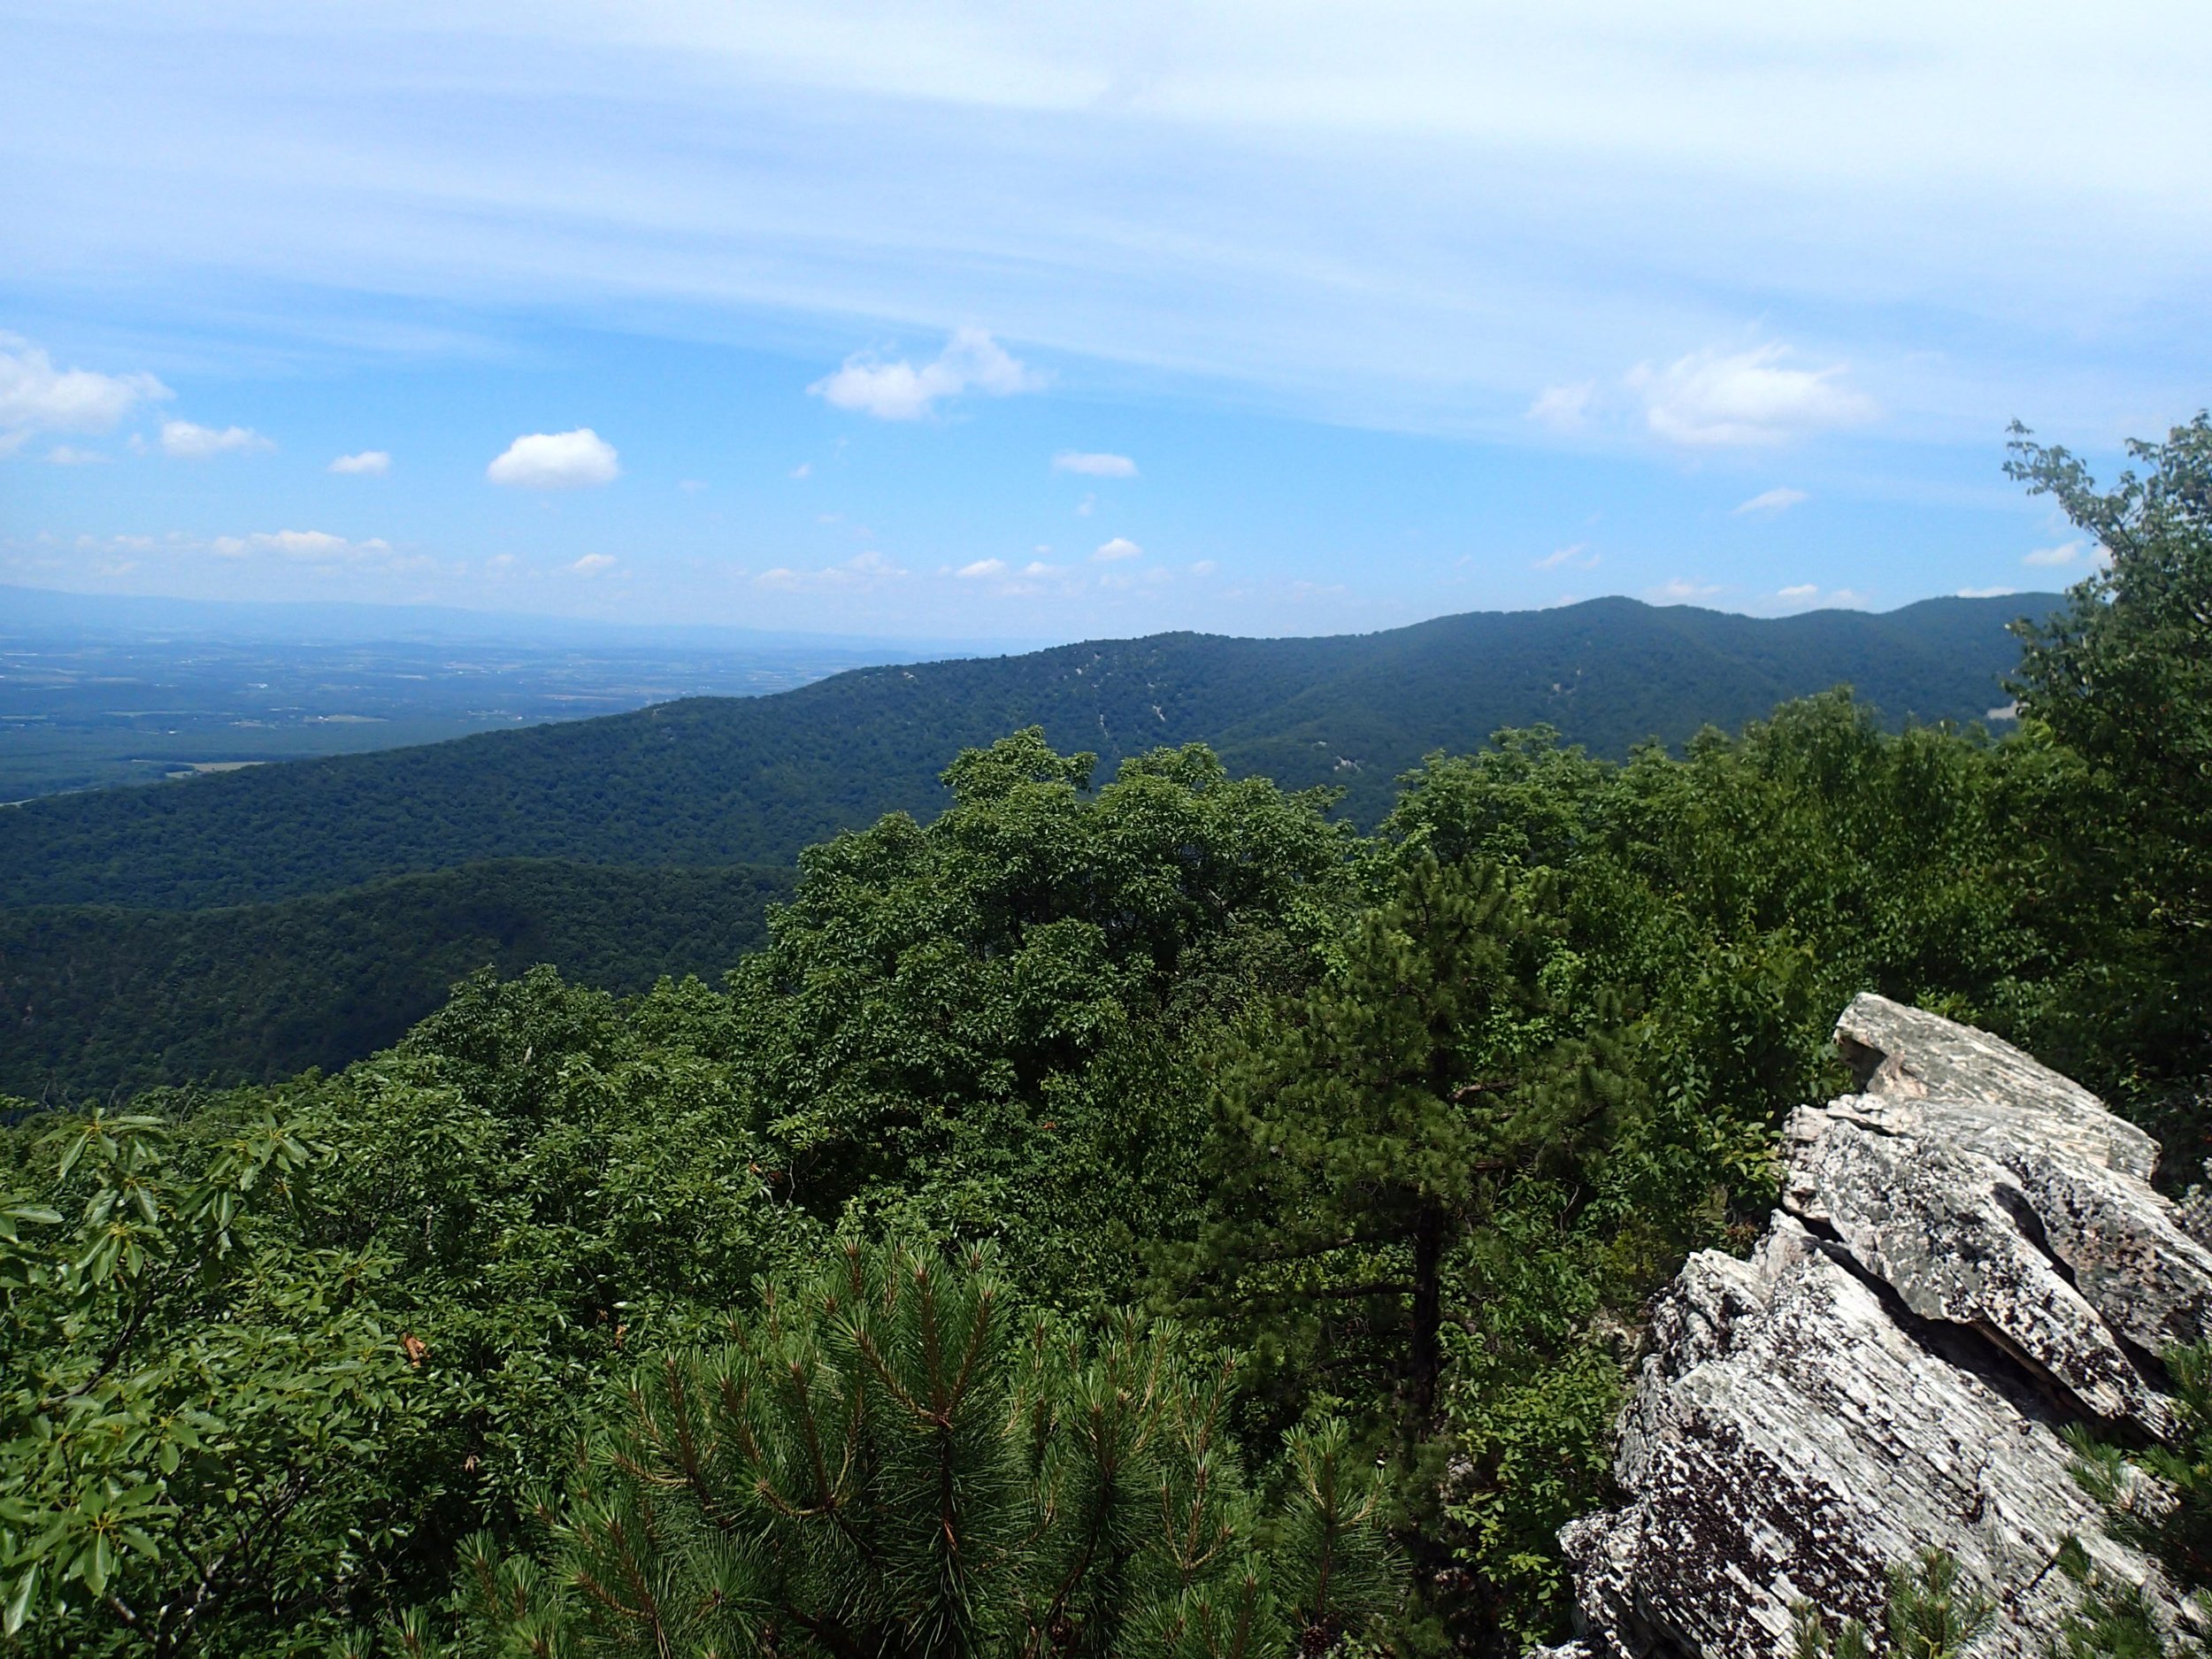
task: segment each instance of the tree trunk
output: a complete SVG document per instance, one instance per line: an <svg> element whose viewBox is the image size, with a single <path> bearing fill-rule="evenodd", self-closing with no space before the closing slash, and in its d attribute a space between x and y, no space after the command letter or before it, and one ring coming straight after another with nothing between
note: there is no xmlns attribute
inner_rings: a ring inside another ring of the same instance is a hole
<svg viewBox="0 0 2212 1659"><path fill-rule="evenodd" d="M1445 1218L1440 1207L1432 1202L1423 1208L1415 1226L1409 1370L1412 1400L1417 1420L1417 1432L1425 1432L1432 1415L1440 1366L1440 1269L1445 1240Z"/></svg>

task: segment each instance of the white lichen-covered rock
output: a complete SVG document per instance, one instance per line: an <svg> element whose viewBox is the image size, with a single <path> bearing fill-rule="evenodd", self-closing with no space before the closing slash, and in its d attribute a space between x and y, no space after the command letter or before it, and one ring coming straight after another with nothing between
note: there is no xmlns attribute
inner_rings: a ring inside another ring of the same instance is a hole
<svg viewBox="0 0 2212 1659"><path fill-rule="evenodd" d="M1856 1263L1893 1289L1914 1314L1977 1328L2067 1389L2086 1413L2109 1421L2131 1420L2154 1432L2170 1426L2162 1398L2131 1359L2122 1339L2082 1294L2063 1263L2055 1259L2018 1183L1992 1158L1939 1135L1870 1130L1850 1119L1847 1102L1829 1110L1801 1109L1789 1126L1793 1148L1786 1199L1798 1214L1837 1234Z"/></svg>
<svg viewBox="0 0 2212 1659"><path fill-rule="evenodd" d="M1807 1599L1833 1615L1878 1620L1886 1567L1942 1547L1998 1599L1999 1618L1983 1652L2039 1656L2078 1593L2055 1564L2062 1542L2078 1537L2104 1575L2147 1585L2170 1614L2177 1610L2147 1562L2103 1539L2095 1509L2071 1479L2062 1428L2084 1420L2119 1432L2156 1432L2169 1425L2154 1353L2175 1341L2200 1340L2212 1322L2212 1259L2148 1185L2157 1148L2082 1088L1991 1036L1872 995L1857 998L1837 1028L1863 1092L1792 1118L1783 1204L1749 1261L1708 1251L1692 1258L1655 1312L1653 1345L1621 1424L1615 1471L1627 1503L1566 1529L1586 1644L1596 1655L1760 1659L1787 1652L1792 1603Z"/></svg>
<svg viewBox="0 0 2212 1659"><path fill-rule="evenodd" d="M2180 1226L2173 1207L2147 1186L2159 1156L2156 1143L2075 1084L1991 1036L1869 994L1855 999L1838 1024L1838 1041L1863 1071L1862 1094L1832 1105L1828 1115L1980 1160L2025 1202L2021 1225L2120 1338L2150 1352L2204 1337L2212 1312L2212 1254Z"/></svg>

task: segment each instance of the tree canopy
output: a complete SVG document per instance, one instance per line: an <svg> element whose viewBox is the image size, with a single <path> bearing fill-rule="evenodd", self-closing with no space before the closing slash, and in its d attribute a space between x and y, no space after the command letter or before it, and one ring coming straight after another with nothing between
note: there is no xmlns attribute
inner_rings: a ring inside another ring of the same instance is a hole
<svg viewBox="0 0 2212 1659"><path fill-rule="evenodd" d="M1140 749L1105 769L1027 726L941 757L943 810L891 813L808 849L762 943L719 979L672 976L620 995L540 969L472 974L395 1043L343 1069L233 1087L156 1087L111 1103L0 1102L0 1641L23 1655L500 1654L1509 1655L1565 1632L1560 1523L1607 1499L1613 1423L1649 1298L1692 1249L1745 1246L1770 1208L1783 1116L1841 1084L1828 1033L1847 997L1868 987L1993 1029L2097 1087L2195 1161L2207 1134L2203 696L2209 598L2201 419L2101 494L2070 456L2024 443L2018 464L2113 551L2023 658L2020 732L1883 725L1847 690L1782 704L1763 719L1609 757L1535 726L1412 764L1373 833L1347 826L1332 792L1246 778L1201 743ZM2177 1560L2200 1555L2203 1363L2177 1356L2185 1432L2172 1448L2083 1452L2120 1502L2138 1471L2176 1494L2142 1535ZM1899 1579L1891 1632L1947 1653L1972 1622L1973 1591L1924 1561ZM2064 1651L2149 1653L2156 1640L2114 1590ZM1857 1640L1809 1617L1809 1651Z"/></svg>

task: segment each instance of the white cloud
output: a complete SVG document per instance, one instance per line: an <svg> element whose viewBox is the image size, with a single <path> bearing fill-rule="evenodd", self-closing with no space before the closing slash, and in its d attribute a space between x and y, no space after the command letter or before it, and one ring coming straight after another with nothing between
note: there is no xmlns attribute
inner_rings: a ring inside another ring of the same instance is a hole
<svg viewBox="0 0 2212 1659"><path fill-rule="evenodd" d="M1809 499L1808 493L1793 488L1780 487L1765 491L1739 504L1732 511L1735 516L1778 514Z"/></svg>
<svg viewBox="0 0 2212 1659"><path fill-rule="evenodd" d="M1985 598L2005 596L2016 593L2017 589L2008 586L1959 588L1956 596L1966 598Z"/></svg>
<svg viewBox="0 0 2212 1659"><path fill-rule="evenodd" d="M173 395L154 375L141 373L110 375L81 369L57 370L46 352L17 335L0 332L0 448L13 449L32 431L103 432L110 430L142 402L165 400Z"/></svg>
<svg viewBox="0 0 2212 1659"><path fill-rule="evenodd" d="M802 463L789 472L789 476L795 480L804 480L811 476L812 470L810 463Z"/></svg>
<svg viewBox="0 0 2212 1659"><path fill-rule="evenodd" d="M44 458L49 464L67 466L103 464L110 462L111 457L104 453L65 445L58 445L49 451Z"/></svg>
<svg viewBox="0 0 2212 1659"><path fill-rule="evenodd" d="M2171 340L2207 337L2206 73L2212 9L2170 0L2110 8L2040 5L1997 41L1977 6L1761 7L1706 2L1676 13L1621 1L1526 10L1392 0L1379 7L1302 7L1292 28L1270 6L1118 11L1106 28L1079 7L497 5L496 29L453 31L450 7L254 7L257 48L204 63L188 88L155 4L120 7L62 7L24 52L23 98L134 111L75 128L71 166L27 181L9 250L61 282L81 274L211 321L247 280L289 281L423 297L410 308L349 305L352 332L480 347L443 303L687 305L702 315L987 319L1050 349L1269 389L1308 414L1457 432L1517 418L1540 386L1715 341L1749 317L1846 342L1860 376L1888 357L1880 392L1923 433L1987 448L1991 408L2067 410L2086 434L2171 403ZM345 17L372 14L392 82L331 71L351 47ZM421 128L472 134L434 152L406 143L380 86L415 88ZM157 130L194 148L160 188L132 165ZM235 327L241 349L267 348L299 326L299 314ZM2068 334L2069 320L2155 316L2174 326ZM554 83L624 112L618 121L580 120ZM539 168L547 192L517 192L515 169ZM2055 236L2050 203L2081 208Z"/></svg>
<svg viewBox="0 0 2212 1659"><path fill-rule="evenodd" d="M1589 407L1595 391L1594 382L1586 381L1552 387L1541 391L1525 412L1525 418L1556 432L1566 433L1578 430L1586 423Z"/></svg>
<svg viewBox="0 0 2212 1659"><path fill-rule="evenodd" d="M840 369L806 388L835 407L891 420L916 419L931 413L936 401L972 391L990 396L1006 396L1038 389L1044 380L1001 348L985 330L968 326L956 331L935 359L919 366L902 359L887 362L866 351L849 357Z"/></svg>
<svg viewBox="0 0 2212 1659"><path fill-rule="evenodd" d="M2023 563L2028 566L2052 568L2066 566L2082 559L2085 545L2081 541L2072 541L2059 545L2032 550L2024 557Z"/></svg>
<svg viewBox="0 0 2212 1659"><path fill-rule="evenodd" d="M1657 588L1647 590L1647 596L1660 603L1684 603L1713 596L1722 591L1717 585L1697 583L1678 577Z"/></svg>
<svg viewBox="0 0 2212 1659"><path fill-rule="evenodd" d="M1535 561L1532 567L1540 569L1555 568L1564 565L1578 568L1593 568L1600 563L1600 556L1586 552L1586 543L1575 543L1562 547Z"/></svg>
<svg viewBox="0 0 2212 1659"><path fill-rule="evenodd" d="M1216 561L1209 559L1196 562L1190 568L1192 574L1201 577L1209 576L1216 572L1218 567Z"/></svg>
<svg viewBox="0 0 2212 1659"><path fill-rule="evenodd" d="M573 572L587 576L595 575L611 568L617 562L613 556L603 553L589 553L578 557L569 567Z"/></svg>
<svg viewBox="0 0 2212 1659"><path fill-rule="evenodd" d="M235 426L217 429L182 420L165 420L160 426L159 448L171 457L196 460L211 459L227 453L248 453L274 449L274 443L252 430Z"/></svg>
<svg viewBox="0 0 2212 1659"><path fill-rule="evenodd" d="M1813 608L1816 604L1826 609L1846 609L1863 608L1870 602L1870 595L1864 592L1849 588L1839 588L1823 592L1816 583L1790 585L1777 591L1773 597L1791 608L1801 610Z"/></svg>
<svg viewBox="0 0 2212 1659"><path fill-rule="evenodd" d="M911 573L877 550L865 551L840 565L806 572L781 566L763 572L753 579L755 585L773 590L793 592L872 589Z"/></svg>
<svg viewBox="0 0 2212 1659"><path fill-rule="evenodd" d="M223 557L240 558L257 553L273 553L294 561L313 564L357 563L380 557L392 552L390 544L380 537L358 541L326 532L283 530L273 533L257 533L243 536L220 536L207 543L210 550Z"/></svg>
<svg viewBox="0 0 2212 1659"><path fill-rule="evenodd" d="M1138 475L1138 468L1131 457L1110 453L1064 451L1055 456L1051 469L1056 472L1104 478L1133 478Z"/></svg>
<svg viewBox="0 0 2212 1659"><path fill-rule="evenodd" d="M1112 562L1136 558L1142 556L1143 549L1131 540L1117 536L1101 545L1093 554L1094 561Z"/></svg>
<svg viewBox="0 0 2212 1659"><path fill-rule="evenodd" d="M1068 567L1051 565L1040 560L1032 562L1022 569L1020 574L1025 577L1035 579L1064 575L1068 573Z"/></svg>
<svg viewBox="0 0 2212 1659"><path fill-rule="evenodd" d="M339 456L328 464L329 472L344 475L382 476L389 471L390 457L388 451L367 450L354 454Z"/></svg>
<svg viewBox="0 0 2212 1659"><path fill-rule="evenodd" d="M954 572L957 578L971 580L985 579L1004 575L1009 568L1003 559L987 558L976 561L961 567Z"/></svg>
<svg viewBox="0 0 2212 1659"><path fill-rule="evenodd" d="M536 434L518 437L488 465L486 477L494 483L518 488L553 489L602 486L611 483L621 473L617 451L588 427L557 434Z"/></svg>
<svg viewBox="0 0 2212 1659"><path fill-rule="evenodd" d="M1653 433L1671 442L1692 447L1771 445L1816 431L1864 422L1879 412L1871 400L1838 383L1845 371L1841 365L1816 371L1783 366L1788 349L1776 342L1729 355L1709 351L1681 357L1661 370L1641 364L1629 373L1624 383L1644 398L1647 423Z"/></svg>

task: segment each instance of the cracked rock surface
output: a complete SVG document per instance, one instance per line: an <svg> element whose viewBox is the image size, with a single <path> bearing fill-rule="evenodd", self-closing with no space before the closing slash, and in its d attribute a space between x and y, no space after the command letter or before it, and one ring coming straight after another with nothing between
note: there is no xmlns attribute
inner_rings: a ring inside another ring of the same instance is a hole
<svg viewBox="0 0 2212 1659"><path fill-rule="evenodd" d="M2083 1421L2119 1434L2156 1434L2170 1425L2155 1353L2212 1332L2212 1258L2148 1184L2158 1148L2084 1089L1989 1034L1869 995L1855 999L1836 1029L1862 1093L1793 1115L1782 1208L1747 1261L1707 1251L1692 1257L1655 1311L1653 1343L1621 1422L1615 1462L1625 1505L1566 1528L1585 1651L1617 1659L1763 1659L1787 1652L1793 1601L1878 1624L1886 1568L1947 1548L1999 1601L1998 1624L1978 1653L2038 1656L2078 1594L2055 1564L2062 1540L2078 1537L2103 1574L2147 1586L2170 1615L2177 1609L2148 1562L2103 1538L2096 1509L2072 1481L2062 1428Z"/></svg>

